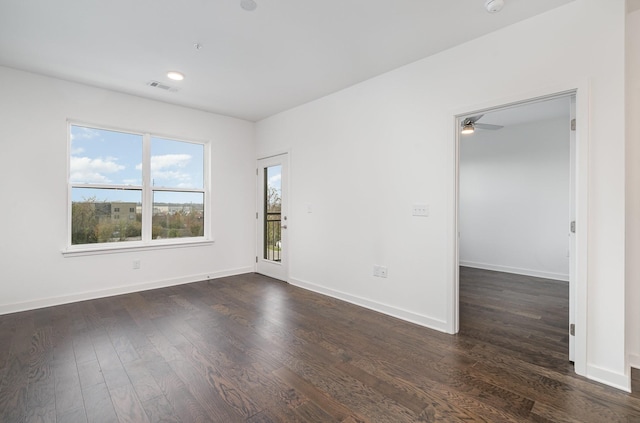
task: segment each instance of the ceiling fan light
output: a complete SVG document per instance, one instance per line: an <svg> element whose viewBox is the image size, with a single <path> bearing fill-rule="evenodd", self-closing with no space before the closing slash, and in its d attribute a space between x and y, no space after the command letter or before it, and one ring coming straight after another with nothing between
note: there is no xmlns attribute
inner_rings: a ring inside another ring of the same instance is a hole
<svg viewBox="0 0 640 423"><path fill-rule="evenodd" d="M467 124L463 124L461 132L461 134L473 134L475 129L473 124L471 123L465 123Z"/></svg>

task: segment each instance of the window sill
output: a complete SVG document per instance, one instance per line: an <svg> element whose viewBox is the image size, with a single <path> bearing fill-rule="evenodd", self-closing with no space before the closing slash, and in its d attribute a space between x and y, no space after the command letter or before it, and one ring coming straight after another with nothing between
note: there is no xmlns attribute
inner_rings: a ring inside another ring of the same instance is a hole
<svg viewBox="0 0 640 423"><path fill-rule="evenodd" d="M101 244L98 246L93 247L79 246L70 247L62 251L62 255L65 257L70 257L98 255L123 253L143 251L150 251L164 249L170 249L192 247L196 247L209 246L214 244L214 240L198 240L200 241L176 242L161 242L150 244L139 244L125 246L121 245L113 246L109 244Z"/></svg>

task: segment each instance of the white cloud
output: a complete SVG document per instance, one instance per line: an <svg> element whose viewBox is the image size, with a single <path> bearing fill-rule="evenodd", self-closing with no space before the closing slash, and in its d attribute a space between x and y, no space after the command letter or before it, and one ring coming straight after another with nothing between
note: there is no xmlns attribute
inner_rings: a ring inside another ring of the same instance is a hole
<svg viewBox="0 0 640 423"><path fill-rule="evenodd" d="M177 186L177 188L194 188L194 185L191 183L179 183Z"/></svg>
<svg viewBox="0 0 640 423"><path fill-rule="evenodd" d="M100 132L96 130L91 128L81 127L74 127L73 132L71 132L71 140L82 139L92 139L96 138L100 136Z"/></svg>
<svg viewBox="0 0 640 423"><path fill-rule="evenodd" d="M86 150L82 147L72 148L71 153L73 155L77 155L82 153Z"/></svg>
<svg viewBox="0 0 640 423"><path fill-rule="evenodd" d="M188 173L177 171L165 170L167 171L155 171L152 173L153 181L154 185L167 186L182 188L192 188L191 177ZM162 181L165 181L169 183L163 183Z"/></svg>
<svg viewBox="0 0 640 423"><path fill-rule="evenodd" d="M159 179L169 179L179 181L189 181L192 177L188 174L183 172L167 170L168 171L157 171L153 172L153 177Z"/></svg>
<svg viewBox="0 0 640 423"><path fill-rule="evenodd" d="M191 159L191 156L187 154L167 154L169 155L153 156L151 158L151 171L175 167L182 168L186 167L189 163Z"/></svg>
<svg viewBox="0 0 640 423"><path fill-rule="evenodd" d="M112 181L104 175L96 172L90 172L84 171L86 172L72 172L70 175L70 180L73 182L96 183L104 183L106 184Z"/></svg>
<svg viewBox="0 0 640 423"><path fill-rule="evenodd" d="M123 184L128 185L142 185L140 180L138 179L123 179L122 182Z"/></svg>
<svg viewBox="0 0 640 423"><path fill-rule="evenodd" d="M192 156L188 154L167 154L165 155L157 155L151 157L151 171L157 171L169 168L183 168L187 166L191 160ZM143 164L138 164L136 167L137 170L141 170Z"/></svg>
<svg viewBox="0 0 640 423"><path fill-rule="evenodd" d="M277 174L275 175L274 175L268 179L268 183L271 185L279 185L279 184L281 180L281 174Z"/></svg>
<svg viewBox="0 0 640 423"><path fill-rule="evenodd" d="M152 156L150 165L153 179L152 183L157 186L168 186L180 188L193 188L192 178L190 174L182 171L180 169L187 167L193 157L188 154L167 154ZM138 164L135 168L141 171L142 165Z"/></svg>
<svg viewBox="0 0 640 423"><path fill-rule="evenodd" d="M116 159L110 157L106 159L98 158L93 159L88 157L80 157L72 156L70 159L70 165L71 181L76 182L101 183L107 183L111 180L104 174L115 173L126 168L125 167L116 163Z"/></svg>

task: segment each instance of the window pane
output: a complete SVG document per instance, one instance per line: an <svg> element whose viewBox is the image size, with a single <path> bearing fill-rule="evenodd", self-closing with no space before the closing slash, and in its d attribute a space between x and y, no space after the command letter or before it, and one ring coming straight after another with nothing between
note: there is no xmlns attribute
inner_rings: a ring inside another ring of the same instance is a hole
<svg viewBox="0 0 640 423"><path fill-rule="evenodd" d="M282 165L278 165L268 167L264 169L264 247L264 259L274 261L281 261L281 203L282 191L281 187Z"/></svg>
<svg viewBox="0 0 640 423"><path fill-rule="evenodd" d="M204 193L178 192L162 192L156 191L153 195L153 206L152 239L196 237L204 235Z"/></svg>
<svg viewBox="0 0 640 423"><path fill-rule="evenodd" d="M72 188L72 245L83 244L115 242L141 240L141 218L142 208L141 203L142 197L141 190L124 190L104 189Z"/></svg>
<svg viewBox="0 0 640 423"><path fill-rule="evenodd" d="M204 146L200 144L191 143L152 137L151 142L151 185L158 187L204 189L204 184L203 172L204 166Z"/></svg>
<svg viewBox="0 0 640 423"><path fill-rule="evenodd" d="M142 136L138 135L71 125L70 131L71 140L70 171L70 182L75 183L83 183L142 186Z"/></svg>

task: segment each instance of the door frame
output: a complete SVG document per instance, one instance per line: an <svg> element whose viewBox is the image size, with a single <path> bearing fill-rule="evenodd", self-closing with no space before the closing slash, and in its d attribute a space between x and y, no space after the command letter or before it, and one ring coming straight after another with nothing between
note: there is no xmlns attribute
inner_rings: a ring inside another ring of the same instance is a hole
<svg viewBox="0 0 640 423"><path fill-rule="evenodd" d="M451 153L454 185L451 190L453 194L450 203L450 226L453 230L450 237L450 252L451 261L448 294L448 323L447 332L454 334L459 332L459 216L460 144L460 121L461 117L499 110L537 101L565 96L576 96L576 128L575 135L576 143L575 194L575 217L576 221L574 266L570 271L570 286L573 287L575 310L569 320L575 322L574 355L574 368L577 374L587 376L587 344L588 239L589 147L589 80L584 80L514 96L509 98L493 100L481 105L467 107L452 113L453 140Z"/></svg>
<svg viewBox="0 0 640 423"><path fill-rule="evenodd" d="M256 225L255 230L256 236L255 253L256 261L254 267L254 271L259 274L258 269L259 261L263 260L261 253L263 246L263 240L261 237L262 232L259 227L262 223L259 217L261 215L260 210L262 206L262 189L260 173L260 161L267 159L282 157L282 161L286 168L286 176L282 182L282 189L285 194L282 199L282 215L287 217L287 224L288 228L282 232L281 239L283 247L280 264L278 265L282 267L282 276L276 278L288 283L290 274L289 270L290 250L289 234L290 228L290 205L291 191L290 187L291 171L290 161L291 157L291 151L287 150L259 156L256 160ZM272 277L274 276L266 275Z"/></svg>

